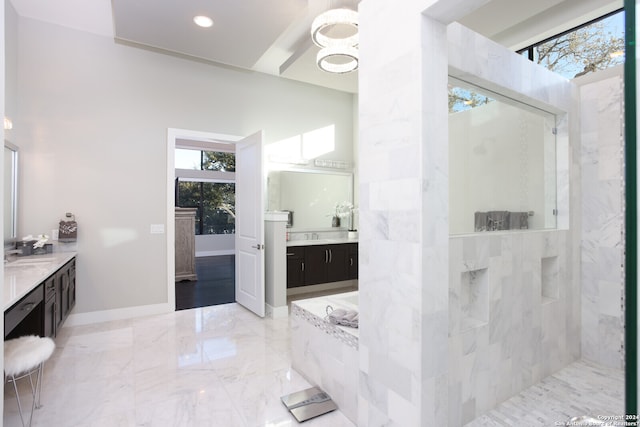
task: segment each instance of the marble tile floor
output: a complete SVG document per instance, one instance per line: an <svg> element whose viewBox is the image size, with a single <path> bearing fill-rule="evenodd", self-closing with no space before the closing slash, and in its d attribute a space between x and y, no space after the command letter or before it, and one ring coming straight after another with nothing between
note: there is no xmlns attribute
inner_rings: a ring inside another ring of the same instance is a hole
<svg viewBox="0 0 640 427"><path fill-rule="evenodd" d="M35 411L33 426L160 426L283 427L299 425L280 401L280 396L310 387L309 383L291 369L289 319L260 319L236 303L179 311L169 314L76 327L64 327L56 340L56 350L46 365L42 393L42 408ZM12 385L4 384L4 427L21 425ZM304 423L305 427L353 427L352 423L338 410ZM20 391L24 404L30 407L28 381L22 381Z"/></svg>
<svg viewBox="0 0 640 427"><path fill-rule="evenodd" d="M515 396L502 403L492 410L467 424L466 427L490 427L517 426L528 427L561 425L572 417L586 415L596 418L618 416L624 413L624 371L600 366L586 361L577 361Z"/></svg>
<svg viewBox="0 0 640 427"><path fill-rule="evenodd" d="M298 425L280 402L280 396L309 387L309 383L291 369L289 319L260 319L237 304L232 304L178 311L170 314L84 326L64 327L56 340L57 348L46 366L42 395L43 407L35 412L33 426L164 426L285 427ZM467 427L492 426L548 426L576 415L617 415L623 412L623 372L579 361L501 404L497 408L469 423ZM4 426L19 426L20 422L12 385L4 384ZM336 411L305 423L304 427L354 427L341 412ZM21 381L20 393L26 406L30 404L28 382Z"/></svg>

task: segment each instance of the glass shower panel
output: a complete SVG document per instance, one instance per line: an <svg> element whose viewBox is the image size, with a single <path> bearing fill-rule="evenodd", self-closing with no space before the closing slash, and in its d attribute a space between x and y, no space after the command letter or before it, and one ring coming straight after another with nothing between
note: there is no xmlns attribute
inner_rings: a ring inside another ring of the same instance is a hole
<svg viewBox="0 0 640 427"><path fill-rule="evenodd" d="M529 230L552 229L557 228L556 193L556 146L555 115L491 92L467 84L451 78L449 89L449 112L450 234L459 234L504 230Z"/></svg>

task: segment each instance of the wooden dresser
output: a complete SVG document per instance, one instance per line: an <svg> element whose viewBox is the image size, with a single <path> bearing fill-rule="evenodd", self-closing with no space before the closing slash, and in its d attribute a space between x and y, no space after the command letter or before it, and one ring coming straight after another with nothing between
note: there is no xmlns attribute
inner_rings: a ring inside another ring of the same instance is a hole
<svg viewBox="0 0 640 427"><path fill-rule="evenodd" d="M195 265L195 220L196 208L183 208L175 207L175 281L192 280L197 280Z"/></svg>

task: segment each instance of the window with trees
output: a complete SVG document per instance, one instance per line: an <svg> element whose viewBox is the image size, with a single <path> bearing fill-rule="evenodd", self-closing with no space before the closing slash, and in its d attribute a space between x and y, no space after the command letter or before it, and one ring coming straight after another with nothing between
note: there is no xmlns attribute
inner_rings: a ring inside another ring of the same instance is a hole
<svg viewBox="0 0 640 427"><path fill-rule="evenodd" d="M624 63L624 10L618 10L560 34L518 51L533 61L569 79Z"/></svg>
<svg viewBox="0 0 640 427"><path fill-rule="evenodd" d="M176 169L175 205L179 207L189 207L197 209L196 216L195 235L228 234L235 234L235 153L231 152L211 151L177 148L175 165Z"/></svg>

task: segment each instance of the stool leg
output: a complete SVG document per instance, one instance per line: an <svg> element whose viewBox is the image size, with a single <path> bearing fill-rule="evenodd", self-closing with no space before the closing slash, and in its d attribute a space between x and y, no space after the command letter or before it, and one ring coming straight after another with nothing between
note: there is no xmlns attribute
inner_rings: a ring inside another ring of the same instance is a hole
<svg viewBox="0 0 640 427"><path fill-rule="evenodd" d="M40 409L42 407L41 402L41 391L43 379L43 374L44 362L42 362L39 366L38 371L38 375L36 385L37 402L35 407L36 409ZM35 401L35 397L34 395L34 399Z"/></svg>
<svg viewBox="0 0 640 427"><path fill-rule="evenodd" d="M25 426L22 409L20 400L15 377L16 376L12 375L11 378L14 388L18 405L20 417L21 419L22 425Z"/></svg>
<svg viewBox="0 0 640 427"><path fill-rule="evenodd" d="M32 391L32 405L30 417L28 426L31 427L32 422L34 414L34 411L37 406L36 397L40 375L40 369L41 365L39 365L37 369L36 383L35 387L34 387L32 379L32 375L34 371L29 372L29 379Z"/></svg>

